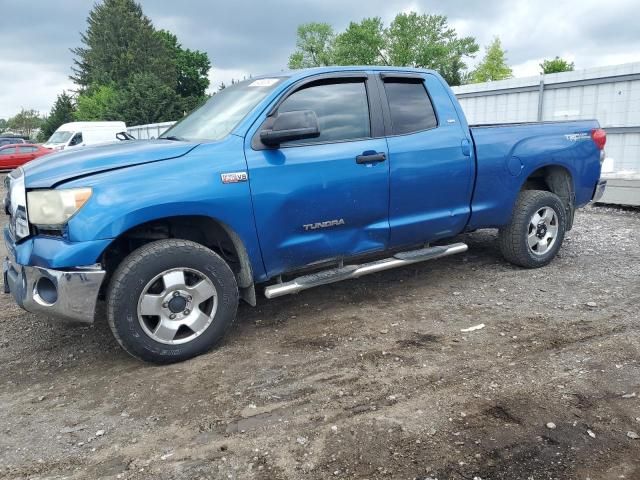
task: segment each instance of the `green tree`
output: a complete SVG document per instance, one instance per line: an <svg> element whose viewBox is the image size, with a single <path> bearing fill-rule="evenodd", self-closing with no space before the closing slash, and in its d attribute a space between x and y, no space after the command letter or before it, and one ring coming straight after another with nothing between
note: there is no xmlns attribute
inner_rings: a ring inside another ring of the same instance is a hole
<svg viewBox="0 0 640 480"><path fill-rule="evenodd" d="M497 36L490 45L486 49L485 57L471 73L470 78L471 83L476 83L499 80L511 78L513 76L511 68L507 65L506 52L502 47L500 40Z"/></svg>
<svg viewBox="0 0 640 480"><path fill-rule="evenodd" d="M144 15L139 4L132 0L105 0L101 3L95 4L87 19L88 25L86 32L81 34L82 46L71 50L75 55L72 80L83 89L93 85L105 85L113 83L121 87L127 85L132 76L138 73L153 73L164 83L172 87L176 86L176 69L174 59L170 54L166 42L158 35L149 18Z"/></svg>
<svg viewBox="0 0 640 480"><path fill-rule="evenodd" d="M289 68L294 69L323 66L327 66L333 64L333 46L335 35L332 27L326 23L321 23L314 22L300 25L297 30L296 51L289 57Z"/></svg>
<svg viewBox="0 0 640 480"><path fill-rule="evenodd" d="M212 64L205 52L183 48L175 35L170 32L156 29L135 0L104 0L94 5L89 15L87 31L81 35L82 46L71 50L75 54L72 80L80 87L75 117L80 120L122 120L129 124L145 123L175 119L199 105L207 98L206 91L210 84L208 74ZM159 98L158 91L164 95L164 101Z"/></svg>
<svg viewBox="0 0 640 480"><path fill-rule="evenodd" d="M30 137L35 130L40 128L44 121L44 120L40 115L38 111L31 109L27 110L23 108L20 113L8 119L6 127L11 130Z"/></svg>
<svg viewBox="0 0 640 480"><path fill-rule="evenodd" d="M120 114L127 124L136 125L176 120L184 116L183 105L179 96L174 89L167 85L155 75L148 73L136 73L123 91L118 101Z"/></svg>
<svg viewBox="0 0 640 480"><path fill-rule="evenodd" d="M212 66L207 53L195 50L184 49L175 35L165 30L161 30L156 33L164 41L174 60L177 79L176 92L183 97L204 97L209 86L210 82L208 74Z"/></svg>
<svg viewBox="0 0 640 480"><path fill-rule="evenodd" d="M1 133L7 129L7 120L3 118L0 118L0 133Z"/></svg>
<svg viewBox="0 0 640 480"><path fill-rule="evenodd" d="M386 40L383 21L378 17L364 19L359 23L351 22L345 31L336 36L332 54L335 64L340 65L372 65L389 64L384 52Z"/></svg>
<svg viewBox="0 0 640 480"><path fill-rule="evenodd" d="M574 62L569 62L557 56L553 59L549 60L543 60L543 62L539 64L542 70L540 74L547 74L565 72L574 70Z"/></svg>
<svg viewBox="0 0 640 480"><path fill-rule="evenodd" d="M123 120L120 108L121 104L120 97L120 89L114 84L109 85L96 85L92 86L78 96L77 101L76 110L74 114L75 119L79 121L98 121Z"/></svg>
<svg viewBox="0 0 640 480"><path fill-rule="evenodd" d="M43 141L49 138L55 131L62 124L74 121L74 116L75 108L72 97L64 91L58 95L56 100L47 118L42 125L39 137Z"/></svg>
<svg viewBox="0 0 640 480"><path fill-rule="evenodd" d="M356 64L369 65L377 64L429 68L438 71L450 85L459 85L462 81L466 69L465 58L474 56L479 48L473 37L459 37L454 29L449 26L446 16L411 13L398 14L387 29L379 17L367 18L358 23L351 22L347 29L336 36L331 26L325 23L312 23L299 26L297 37L297 50L290 56L289 68L301 68L334 64L343 65L351 65Z"/></svg>
<svg viewBox="0 0 640 480"><path fill-rule="evenodd" d="M449 26L447 17L442 15L418 14L414 12L398 14L390 25L386 32L386 49L390 65L409 66L434 69L439 72L450 85L457 85L461 83L466 65L464 61L464 57L472 57L478 52L479 48L473 37L458 37L457 32Z"/></svg>

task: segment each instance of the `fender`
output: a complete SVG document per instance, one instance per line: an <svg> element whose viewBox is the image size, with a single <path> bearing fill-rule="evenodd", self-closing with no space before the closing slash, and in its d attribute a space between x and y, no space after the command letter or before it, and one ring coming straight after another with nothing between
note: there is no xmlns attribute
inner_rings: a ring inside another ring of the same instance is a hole
<svg viewBox="0 0 640 480"><path fill-rule="evenodd" d="M225 141L201 145L185 156L168 161L146 164L97 174L65 183L63 189L82 186L94 188L90 201L68 222L69 241L82 242L101 239L114 239L135 227L149 222L169 217L200 216L211 218L223 226L241 241L251 265L254 281L262 281L266 276L258 243L248 182L223 183L220 174L224 172L245 172L246 168L241 139L231 134Z"/></svg>
<svg viewBox="0 0 640 480"><path fill-rule="evenodd" d="M502 227L509 222L514 204L520 190L531 174L543 167L558 166L568 171L572 179L575 196L575 207L583 206L590 200L600 169L596 145L592 141L577 142L567 138L566 132L574 129L579 132L590 126L585 121L532 124L525 128L520 125L500 125L493 127L472 127L471 131L476 147L478 161L476 187L472 203L472 217L467 229ZM595 120L592 126L597 127Z"/></svg>

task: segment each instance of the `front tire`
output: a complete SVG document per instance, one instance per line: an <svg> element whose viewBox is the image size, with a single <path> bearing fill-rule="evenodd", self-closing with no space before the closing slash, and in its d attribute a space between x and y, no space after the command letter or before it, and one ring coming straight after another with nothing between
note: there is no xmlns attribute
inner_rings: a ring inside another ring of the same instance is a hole
<svg viewBox="0 0 640 480"><path fill-rule="evenodd" d="M182 361L206 352L219 342L235 319L238 303L238 292L235 276L225 261L214 252L199 244L185 240L170 239L152 242L136 250L124 259L114 273L109 286L107 296L107 316L109 325L116 339L123 349L136 358L150 362L162 364Z"/></svg>
<svg viewBox="0 0 640 480"><path fill-rule="evenodd" d="M567 222L567 215L565 207L561 199L552 192L536 190L525 190L520 193L512 214L512 219L508 225L500 229L498 238L501 251L505 259L511 263L527 268L538 268L549 264L556 255L562 244L566 230Z"/></svg>

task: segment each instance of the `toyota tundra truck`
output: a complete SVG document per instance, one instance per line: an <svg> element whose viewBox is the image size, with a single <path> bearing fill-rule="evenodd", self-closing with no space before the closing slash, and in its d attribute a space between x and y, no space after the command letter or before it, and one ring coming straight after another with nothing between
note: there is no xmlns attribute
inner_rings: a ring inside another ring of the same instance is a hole
<svg viewBox="0 0 640 480"><path fill-rule="evenodd" d="M98 299L106 301L106 319L118 343L135 358L162 364L179 361L204 353L217 344L234 321L240 298L255 307L258 287L268 299L322 285L467 251L467 245L450 239L477 229L498 229L499 248L507 261L525 268L543 267L553 260L572 225L576 209L600 198L606 185L600 178L606 136L596 120L469 126L453 92L435 71L387 67L326 67L252 78L224 89L155 140L122 142L60 152L16 169L7 177L5 207L10 220L3 232L8 254L3 264L5 289L24 310L50 317L93 323Z"/></svg>

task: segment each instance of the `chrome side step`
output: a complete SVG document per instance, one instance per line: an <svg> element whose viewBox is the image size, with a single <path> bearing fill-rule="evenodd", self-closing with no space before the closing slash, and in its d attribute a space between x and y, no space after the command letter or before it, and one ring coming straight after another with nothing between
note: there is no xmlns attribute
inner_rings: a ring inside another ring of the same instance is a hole
<svg viewBox="0 0 640 480"><path fill-rule="evenodd" d="M360 265L351 265L322 271L300 277L288 282L271 285L265 289L265 296L269 299L299 292L311 288L344 280L358 278L365 275L424 261L464 252L468 250L468 246L464 243L456 243L446 246L438 246L398 253L392 257Z"/></svg>

